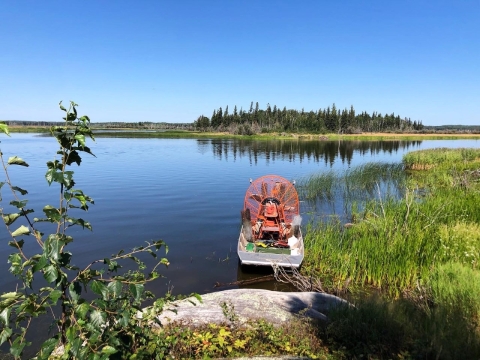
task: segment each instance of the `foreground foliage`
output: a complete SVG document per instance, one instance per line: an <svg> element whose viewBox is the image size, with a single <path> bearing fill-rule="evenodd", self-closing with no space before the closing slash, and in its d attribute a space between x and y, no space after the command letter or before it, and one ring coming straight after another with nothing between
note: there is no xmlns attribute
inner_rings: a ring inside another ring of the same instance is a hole
<svg viewBox="0 0 480 360"><path fill-rule="evenodd" d="M32 218L33 209L28 208L27 191L13 184L10 179L9 170L12 166L28 167L28 163L18 156L11 156L6 162L0 154L6 178L0 185L10 191L2 202L1 214L11 239L9 245L15 250L8 258L11 272L18 280L16 289L0 295L0 343L9 342L11 355L19 359L28 343L26 336L33 319L46 314L52 319L53 336L42 345L38 355L39 359L48 359L54 350L61 347L62 358L108 358L113 355L123 359L130 354L148 353L148 341L150 334L146 325L155 319L155 313L163 309L164 299L156 300L152 309L139 319L137 315L144 300L154 296L144 288L145 283L160 277L155 268L161 264L168 265L166 258L159 259L153 270L145 274L145 265L137 255L144 253L157 257L157 251L165 245L162 241L153 241L128 252L120 251L110 257L95 260L83 269L72 264L73 254L67 250L67 245L75 240L68 234L68 229L75 226L91 230L92 226L88 221L73 215L87 210L94 200L77 187L70 166L82 164L81 153L93 155L86 142L95 138L89 126L90 120L87 116L77 117L76 103L72 102L67 110L60 102L60 109L65 112L64 125L51 127L51 133L58 143L57 159L47 162L46 178L48 185L57 184L59 188L59 201L56 206L46 205L43 209L43 216ZM138 269L118 274L124 261L133 261ZM0 129L8 135L8 126L1 124ZM94 299L85 296L87 290L96 295ZM44 229L53 230L45 236Z"/></svg>

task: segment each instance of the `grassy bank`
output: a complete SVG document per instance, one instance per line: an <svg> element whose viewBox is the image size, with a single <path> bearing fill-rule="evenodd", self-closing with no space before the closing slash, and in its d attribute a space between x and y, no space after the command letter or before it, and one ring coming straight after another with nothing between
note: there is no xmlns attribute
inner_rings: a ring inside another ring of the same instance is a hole
<svg viewBox="0 0 480 360"><path fill-rule="evenodd" d="M426 357L455 358L480 358L480 263L480 149L435 149L409 153L404 158L405 173L403 177L394 165L370 165L342 174L323 174L306 179L303 188L310 198L320 202L326 199L352 199L347 204L350 224L346 227L340 218L318 222L308 230L306 240L306 257L302 271L307 275L320 278L326 288L333 292L360 292L364 289L374 289L377 300L373 306L371 301L359 304L360 311L344 314L337 319L342 334L349 331L355 342L363 343L362 337L380 330L373 324L362 330L358 326L359 317L364 316L363 323L376 322L380 310L385 321L395 322L398 331L408 331L415 335L413 339L403 338L400 348ZM387 191L389 182L395 184L396 192ZM351 192L352 183L357 192Z"/></svg>
<svg viewBox="0 0 480 360"><path fill-rule="evenodd" d="M351 134L316 134L294 133L264 133L252 135L238 135L222 132L207 132L176 130L154 131L123 129L105 129L100 127L96 128L94 126L96 137L103 137L138 138L223 138L230 139L234 138L247 139L255 139L259 140L266 139L278 139L317 140L346 140L369 141L378 141L401 140L409 141L428 140L448 140L471 139L480 139L480 134L470 134L460 133L456 134L448 133L373 133ZM9 131L19 133L45 133L49 132L50 127L40 126L36 127L18 126L10 126Z"/></svg>

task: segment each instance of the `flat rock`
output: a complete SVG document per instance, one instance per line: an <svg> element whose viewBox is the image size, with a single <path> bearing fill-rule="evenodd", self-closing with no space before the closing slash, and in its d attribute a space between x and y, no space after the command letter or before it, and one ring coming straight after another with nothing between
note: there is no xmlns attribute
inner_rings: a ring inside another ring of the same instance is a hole
<svg viewBox="0 0 480 360"><path fill-rule="evenodd" d="M171 303L167 308L172 310L165 310L158 317L163 326L173 322L186 322L194 326L198 326L210 323L226 323L234 321L238 324L245 323L250 320L258 320L262 319L277 325L287 322L300 315L306 317L323 321L327 321L328 312L337 306L351 306L347 301L333 295L314 292L281 292L258 289L233 289L201 295L202 302L193 297Z"/></svg>

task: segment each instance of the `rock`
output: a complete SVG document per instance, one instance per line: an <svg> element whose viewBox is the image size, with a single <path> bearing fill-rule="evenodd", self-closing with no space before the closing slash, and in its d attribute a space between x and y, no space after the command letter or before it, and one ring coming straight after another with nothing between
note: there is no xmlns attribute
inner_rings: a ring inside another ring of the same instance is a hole
<svg viewBox="0 0 480 360"><path fill-rule="evenodd" d="M280 292L258 289L235 289L201 295L202 303L193 297L171 303L167 308L175 311L164 310L158 318L163 326L173 322L185 322L194 326L198 326L210 323L230 323L243 324L250 320L258 320L263 319L271 323L279 325L290 321L299 315L327 322L327 315L330 310L339 306L351 306L348 302L338 297L324 293L310 292Z"/></svg>

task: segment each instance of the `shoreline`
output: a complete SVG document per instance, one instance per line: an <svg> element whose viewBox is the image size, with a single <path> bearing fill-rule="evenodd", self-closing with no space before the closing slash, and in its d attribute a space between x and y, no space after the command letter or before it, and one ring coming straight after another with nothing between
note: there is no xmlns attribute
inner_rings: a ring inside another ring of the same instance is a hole
<svg viewBox="0 0 480 360"><path fill-rule="evenodd" d="M266 140L295 140L318 141L399 141L432 140L443 140L480 139L480 134L462 133L381 133L376 132L356 134L339 134L335 133L325 134L301 133L270 133L251 135L237 135L224 132L202 132L178 130L150 131L144 130L118 129L96 129L95 137L122 138L173 138L184 139L188 138L205 139L233 139ZM9 126L10 133L49 133L49 127L21 127Z"/></svg>

